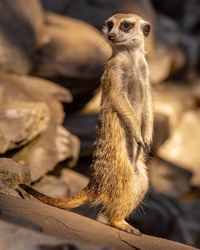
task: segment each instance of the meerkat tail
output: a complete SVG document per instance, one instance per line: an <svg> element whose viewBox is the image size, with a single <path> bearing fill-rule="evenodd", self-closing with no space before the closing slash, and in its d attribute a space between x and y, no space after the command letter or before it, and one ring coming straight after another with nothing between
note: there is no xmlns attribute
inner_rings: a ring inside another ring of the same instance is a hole
<svg viewBox="0 0 200 250"><path fill-rule="evenodd" d="M88 195L86 191L86 190L83 189L81 192L76 195L75 196L64 199L61 199L53 198L41 193L33 188L27 185L23 184L19 184L19 186L29 194L31 195L40 201L46 204L57 207L63 209L68 209L77 207L82 205L88 201Z"/></svg>

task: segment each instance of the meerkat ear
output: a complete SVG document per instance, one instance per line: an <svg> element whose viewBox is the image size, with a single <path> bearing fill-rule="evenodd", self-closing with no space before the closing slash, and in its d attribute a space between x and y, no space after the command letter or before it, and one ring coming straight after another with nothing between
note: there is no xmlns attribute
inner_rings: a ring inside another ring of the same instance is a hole
<svg viewBox="0 0 200 250"><path fill-rule="evenodd" d="M147 37L149 35L151 28L151 27L150 23L146 22L142 25L142 31L145 37Z"/></svg>

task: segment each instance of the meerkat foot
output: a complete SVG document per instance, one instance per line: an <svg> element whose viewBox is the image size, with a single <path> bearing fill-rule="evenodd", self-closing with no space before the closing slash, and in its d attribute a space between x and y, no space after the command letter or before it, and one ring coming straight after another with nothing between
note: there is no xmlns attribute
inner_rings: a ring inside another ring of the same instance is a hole
<svg viewBox="0 0 200 250"><path fill-rule="evenodd" d="M109 224L112 226L123 231L134 234L134 235L141 236L141 232L136 228L132 226L125 221L124 220L122 221L113 221Z"/></svg>

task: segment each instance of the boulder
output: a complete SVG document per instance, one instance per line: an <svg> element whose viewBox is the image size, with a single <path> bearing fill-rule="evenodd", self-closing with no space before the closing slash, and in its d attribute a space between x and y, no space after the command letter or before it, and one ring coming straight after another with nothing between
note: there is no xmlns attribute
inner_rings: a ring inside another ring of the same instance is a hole
<svg viewBox="0 0 200 250"><path fill-rule="evenodd" d="M153 152L157 152L158 148L168 139L171 133L171 130L169 122L169 116L161 111L162 112L156 111L154 113L154 124L153 137L153 141L152 146Z"/></svg>
<svg viewBox="0 0 200 250"><path fill-rule="evenodd" d="M77 172L70 169L63 169L61 173L61 179L69 188L71 197L73 195L74 195L79 192L84 188L86 187L89 181L89 179L85 176Z"/></svg>
<svg viewBox="0 0 200 250"><path fill-rule="evenodd" d="M40 76L47 78L56 78L63 77L79 79L95 79L100 76L104 64L107 58L108 47L102 46L101 45L104 41L97 30L90 25L82 21L52 13L47 12L45 16L45 21L44 34L46 37L46 43L41 47L38 50L34 74Z"/></svg>
<svg viewBox="0 0 200 250"><path fill-rule="evenodd" d="M195 80L194 80L192 85L191 88L192 95L195 101L196 106L199 107L200 107L200 79L198 78Z"/></svg>
<svg viewBox="0 0 200 250"><path fill-rule="evenodd" d="M80 191L86 186L88 182L88 178L75 171L71 170L72 169L63 168L59 176L50 175L46 175L38 182L34 185L34 189L35 188L39 191L46 194L47 195L57 198L65 198L68 196L72 196L79 192Z"/></svg>
<svg viewBox="0 0 200 250"><path fill-rule="evenodd" d="M77 160L79 152L79 140L64 128L62 126L64 115L63 108L60 101L70 102L72 97L69 91L49 81L34 77L24 76L20 76L13 74L2 74L0 76L1 87L0 85L0 100L1 106L0 110L2 115L0 121L0 127L2 142L1 149L4 153L9 149L26 146L17 151L12 151L11 154L12 158L28 166L31 172L32 181L34 181L41 177L46 173L54 168L57 163L66 159L66 158L70 159L69 165L74 165Z"/></svg>
<svg viewBox="0 0 200 250"><path fill-rule="evenodd" d="M176 20L178 20L182 17L181 16L183 13L184 2L180 0L176 0L172 2L171 1L163 0L162 3L158 0L152 0L153 5L157 11L169 16ZM177 14L179 13L180 15Z"/></svg>
<svg viewBox="0 0 200 250"><path fill-rule="evenodd" d="M175 46L168 45L158 44L157 48L156 48L154 53L151 57L149 61L150 78L150 82L153 84L158 84L168 79L168 78L176 73L181 70L185 66L186 60L185 56L181 50Z"/></svg>
<svg viewBox="0 0 200 250"><path fill-rule="evenodd" d="M156 37L156 44L154 52L151 57L149 61L150 73L150 80L152 84L157 84L164 81L170 77L178 73L185 67L186 63L186 56L185 52L180 44L181 44L181 40L182 36L181 34L181 30L177 22L168 16L159 13L157 16L157 19L155 23Z"/></svg>
<svg viewBox="0 0 200 250"><path fill-rule="evenodd" d="M26 102L20 101L22 102L13 101L6 105L4 105L4 109L0 108L0 153L4 153L9 150L20 147L26 144L39 135L47 128L50 118L50 113L48 107L45 103L35 102Z"/></svg>
<svg viewBox="0 0 200 250"><path fill-rule="evenodd" d="M104 23L105 19L110 16L116 13L125 12L123 13L132 12L136 12L141 15L143 14L144 17L150 19L155 17L155 15L150 1L146 0L139 1L137 0L131 1L133 0L124 0L126 1L118 0L105 1L93 0L94 1L79 0L75 2L71 0L65 0L60 3L56 0L42 0L42 5L43 3L44 8L50 11L61 13L70 16L83 20L91 24L100 29Z"/></svg>
<svg viewBox="0 0 200 250"><path fill-rule="evenodd" d="M169 138L179 122L183 113L188 110L195 107L195 103L191 88L189 89L187 84L183 84L182 82L168 81L153 86L152 91L153 98L154 116L154 127L153 148L155 153L163 143Z"/></svg>
<svg viewBox="0 0 200 250"><path fill-rule="evenodd" d="M42 179L33 186L36 189L40 192L52 197L57 198L66 198L68 195L69 197L69 189L70 187L61 179L60 178L53 175L45 175Z"/></svg>
<svg viewBox="0 0 200 250"><path fill-rule="evenodd" d="M97 123L97 115L95 114L89 114L91 115L84 114L78 115L74 114L69 117L66 118L64 124L65 127L71 132L77 136L80 140L81 141L80 154L81 157L91 156L91 155L93 151L93 143L96 136L96 132L95 130ZM81 123L81 127L80 125Z"/></svg>
<svg viewBox="0 0 200 250"><path fill-rule="evenodd" d="M78 241L73 241L61 239L58 237L51 236L43 233L38 229L39 230L34 230L34 224L33 226L32 224L30 228L24 228L24 226L23 225L19 225L13 224L9 222L6 222L6 220L0 220L0 229L2 233L1 232L0 239L0 244L2 249L12 250L16 249L25 250L29 249L32 250L54 250L63 249L68 250L72 249L81 250L109 250L109 248L101 247L96 246L87 244L87 243L83 244Z"/></svg>
<svg viewBox="0 0 200 250"><path fill-rule="evenodd" d="M1 194L5 194L13 196L18 196L19 198L19 193L17 192L18 184L21 183L25 183L28 185L30 185L31 178L30 177L30 172L27 166L20 165L20 164L9 158L0 158L0 192ZM23 194L25 195L24 191Z"/></svg>
<svg viewBox="0 0 200 250"><path fill-rule="evenodd" d="M54 169L54 168L59 162L69 158L69 165L74 166L79 155L79 139L61 127L64 133L60 133L59 128L52 119L48 128L37 138L28 145L20 150L12 156L14 159L24 164L28 165L31 172L31 180L35 181L42 177L48 172Z"/></svg>
<svg viewBox="0 0 200 250"><path fill-rule="evenodd" d="M140 204L140 206L135 213L132 213L129 218L129 222L140 228L143 233L150 235L184 243L185 244L194 246L199 247L199 230L200 226L199 221L199 202L189 201L181 201L175 198L173 198L167 195L160 194L151 190L148 193L148 197L145 198L145 204Z"/></svg>
<svg viewBox="0 0 200 250"><path fill-rule="evenodd" d="M28 76L22 76L14 74L10 74L0 73L0 99L1 109L8 104L11 105L13 101L18 102L37 102L41 103L41 102L45 103L48 107L50 111L51 117L52 115L58 124L63 123L64 115L63 108L60 102L71 102L72 98L71 93L67 89L60 86L51 81L46 80L41 78Z"/></svg>
<svg viewBox="0 0 200 250"><path fill-rule="evenodd" d="M17 73L22 74L26 74L30 73L32 67L32 63L34 52L38 45L40 40L42 30L43 22L43 11L40 4L39 0L35 0L25 1L17 0L14 2L11 0L2 0L0 3L0 67L1 71ZM34 15L31 14L34 13Z"/></svg>
<svg viewBox="0 0 200 250"><path fill-rule="evenodd" d="M155 84L165 80L170 76L181 70L186 65L186 56L180 46L181 33L177 23L171 18L162 14L156 15L153 7L150 1L146 0L141 1L137 0L128 0L124 1L120 0L107 2L105 1L79 1L74 2L72 1L63 1L62 6L55 1L49 0L43 0L43 6L48 10L57 12L83 20L93 25L99 29L104 25L104 21L110 16L117 13L123 13L132 12L138 14L148 21L152 24L152 31L146 41L148 58L150 63L150 74L151 82Z"/></svg>
<svg viewBox="0 0 200 250"><path fill-rule="evenodd" d="M178 125L172 134L171 138L164 143L158 150L158 155L167 161L177 165L193 173L192 181L192 185L200 187L200 173L199 169L200 163L200 153L199 155L200 139L199 129L200 123L200 111L198 108L197 110L189 111L185 112L180 120Z"/></svg>
<svg viewBox="0 0 200 250"><path fill-rule="evenodd" d="M191 250L196 248L159 238L143 235L141 237L135 236L103 224L92 220L71 212L48 206L37 201L29 201L2 195L0 198L0 218L5 218L16 224L22 224L26 227L34 226L35 230L39 230L48 235L71 241L77 241L84 245L84 244L95 245L97 246L102 245L115 249L132 249L134 248L144 250L156 250L160 249L164 250L173 249Z"/></svg>
<svg viewBox="0 0 200 250"><path fill-rule="evenodd" d="M70 6L73 1L69 0L64 0L60 1L54 0L41 0L41 2L44 8L49 11L56 12L61 14L62 13L69 7L70 7Z"/></svg>
<svg viewBox="0 0 200 250"><path fill-rule="evenodd" d="M83 175L75 171L71 170L72 169L63 168L59 176L50 175L46 175L39 181L35 184L34 183L34 188L35 188L39 191L49 196L57 198L63 198L70 197L76 194L82 190L84 188L85 188L88 183L89 179ZM98 212L97 208L92 207L87 204L86 204L74 209L71 210L74 212L93 219L96 219ZM52 172L55 173L56 170Z"/></svg>
<svg viewBox="0 0 200 250"><path fill-rule="evenodd" d="M37 50L35 67L33 73L34 75L50 79L69 89L73 96L73 101L72 105L67 105L68 108L78 109L85 105L85 104L92 96L94 91L99 84L99 81L104 65L110 54L110 47L105 42L99 31L90 25L82 21L52 13L46 13L46 20L44 29L45 43Z"/></svg>
<svg viewBox="0 0 200 250"><path fill-rule="evenodd" d="M189 170L181 168L182 167L176 166L176 165L158 158L154 158L151 164L150 173L150 180L151 186L153 190L159 193L162 193L175 198L177 197L178 199L182 195L190 191L190 183L192 175L192 174Z"/></svg>

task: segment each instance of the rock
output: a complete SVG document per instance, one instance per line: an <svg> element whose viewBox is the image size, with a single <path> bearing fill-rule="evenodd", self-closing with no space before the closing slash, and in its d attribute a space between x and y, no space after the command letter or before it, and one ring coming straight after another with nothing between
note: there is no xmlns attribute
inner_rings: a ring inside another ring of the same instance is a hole
<svg viewBox="0 0 200 250"><path fill-rule="evenodd" d="M158 148L168 139L171 133L171 131L169 122L169 116L161 111L162 112L156 112L155 110L154 115L154 126L153 137L153 141L152 146L153 152L157 152Z"/></svg>
<svg viewBox="0 0 200 250"><path fill-rule="evenodd" d="M26 1L16 0L15 3L11 0L2 0L0 3L0 67L1 71L8 72L12 72L22 74L26 74L30 73L32 66L32 62L34 51L40 42L39 42L41 34L43 23L43 13L39 0L34 0ZM34 13L34 15L31 14ZM15 60L12 59L15 58Z"/></svg>
<svg viewBox="0 0 200 250"><path fill-rule="evenodd" d="M79 192L84 188L86 187L89 181L89 179L85 176L81 174L70 169L63 169L61 173L61 177L60 179L68 186L69 190L69 195L72 196Z"/></svg>
<svg viewBox="0 0 200 250"><path fill-rule="evenodd" d="M44 31L46 35L46 43L38 50L37 61L33 74L47 78L57 82L62 85L70 89L74 98L73 103L65 105L67 110L73 110L81 109L92 97L99 84L105 62L109 57L111 52L110 48L98 31L85 22L67 17L65 18L52 13L47 13L46 18L46 25ZM91 2L82 1L70 2L67 6L63 13L67 15L82 19L98 27L102 27L106 18L111 15L117 12L126 12L131 10L142 15L145 18L153 23L154 21L155 14L149 1L145 0L141 2L137 0L133 1L117 1L110 3L105 2L101 3L95 1ZM154 31L148 39L148 50L151 54L153 50L154 38ZM52 2L45 1L45 6L51 5ZM74 30L79 30L79 32L74 32ZM77 8L80 11L77 13Z"/></svg>
<svg viewBox="0 0 200 250"><path fill-rule="evenodd" d="M49 196L51 196L57 198L65 198L68 196L72 196L79 192L80 191L86 186L88 182L88 178L81 174L70 169L64 168L61 172L60 176L47 175L43 177L40 181L35 184L34 187L35 188L39 191Z"/></svg>
<svg viewBox="0 0 200 250"><path fill-rule="evenodd" d="M151 250L157 250L162 248L163 250L184 249L190 250L195 249L189 246L178 243L144 235L140 237L132 235L92 220L70 212L48 206L37 201L29 201L7 196L0 196L0 218L6 218L16 224L24 222L24 227L29 227L33 225L43 231L43 233L56 237L72 241L78 241L84 244L99 245L103 244L113 249L134 249L132 248Z"/></svg>
<svg viewBox="0 0 200 250"><path fill-rule="evenodd" d="M94 1L79 0L75 2L71 1L68 7L63 10L62 13L68 16L74 17L85 21L93 25L100 30L101 30L104 23L107 18L117 13L135 13L141 16L149 21L153 27L156 19L156 15L152 6L151 2L148 0L124 0L106 1L92 0ZM154 31L152 31L150 35L147 40L148 40L148 50L151 54L154 46ZM77 8L79 10L77 13Z"/></svg>
<svg viewBox="0 0 200 250"><path fill-rule="evenodd" d="M200 39L200 31L199 27L200 21L199 15L200 7L199 1L195 0L194 0L189 1L187 0L182 3L182 14L177 16L179 16L179 24L183 32L181 38L181 45L183 48L186 54L187 58L187 71L184 73L188 73L187 77L191 78L191 74L193 77L193 74L198 74L199 70L200 54L200 47L199 43Z"/></svg>
<svg viewBox="0 0 200 250"><path fill-rule="evenodd" d="M159 12L157 14L157 20L156 24L157 36L159 42L165 45L169 45L178 47L180 50L180 46L181 32L182 34L179 24L174 19L169 16Z"/></svg>
<svg viewBox="0 0 200 250"><path fill-rule="evenodd" d="M61 14L62 13L68 8L72 1L70 0L64 0L60 1L54 0L41 0L41 2L43 6L46 10L56 12Z"/></svg>
<svg viewBox="0 0 200 250"><path fill-rule="evenodd" d="M36 228L24 228L23 225L17 225L1 220L0 221L0 229L2 233L1 232L0 239L0 244L2 249L12 250L16 249L25 250L29 249L32 250L51 250L66 249L88 250L86 249L93 250L105 250L109 248L100 247L96 246L92 246L85 243L81 244L77 241L70 241L51 236L48 235L43 233L38 230L33 230Z"/></svg>
<svg viewBox="0 0 200 250"><path fill-rule="evenodd" d="M69 169L63 169L61 173L61 175L60 180L61 180L65 183L69 190L68 196L72 196L76 194L86 187L89 181L89 178L75 171L73 171ZM71 210L74 212L90 218L92 219L96 219L98 214L98 209L89 205L90 204L86 204L74 209ZM89 164L88 167L89 169Z"/></svg>
<svg viewBox="0 0 200 250"><path fill-rule="evenodd" d="M74 136L70 133L66 131L65 139L62 134L58 131L58 127L56 126L55 122L51 121L49 126L47 130L38 138L37 138L24 148L19 151L13 155L13 158L22 163L28 165L31 172L31 180L36 181L49 171L53 170L56 165L61 161L59 160L69 159L69 165L74 165L78 157L79 147L79 140ZM63 127L62 130L65 131ZM58 140L60 141L58 144Z"/></svg>
<svg viewBox="0 0 200 250"><path fill-rule="evenodd" d="M50 115L48 107L45 103L33 102L22 102L13 101L8 104L3 106L5 107L0 109L0 153L4 153L9 150L15 148L21 147L21 146L25 145L37 136L41 134L47 127L50 119Z"/></svg>
<svg viewBox="0 0 200 250"><path fill-rule="evenodd" d="M154 158L151 164L150 173L150 180L152 188L156 191L156 192L165 194L172 197L177 197L177 198L186 193L190 190L190 182L192 174L191 172L187 170L158 158Z"/></svg>
<svg viewBox="0 0 200 250"><path fill-rule="evenodd" d="M42 77L50 79L68 88L73 96L73 101L72 105L67 105L69 108L78 109L85 105L86 102L92 97L93 93L99 84L99 80L105 63L110 54L110 47L105 42L103 38L95 28L88 24L82 21L67 17L65 17L51 13L46 13L46 24L44 30L44 34L46 37L46 43L38 49L36 56L36 62L33 74ZM73 32L76 30L80 32Z"/></svg>
<svg viewBox="0 0 200 250"><path fill-rule="evenodd" d="M182 83L178 82L168 81L158 85L153 88L154 109L156 113L161 113L167 116L169 120L170 134L179 122L181 115L186 111L190 109L195 107L195 103L192 94L191 90L187 87L189 86Z"/></svg>
<svg viewBox="0 0 200 250"><path fill-rule="evenodd" d="M79 113L82 114L87 114L91 115L91 114L95 115L93 114L98 114L100 109L101 95L101 88L98 88L94 95L90 100Z"/></svg>
<svg viewBox="0 0 200 250"><path fill-rule="evenodd" d="M182 14L183 14L183 10L184 2L180 0L176 0L172 2L171 1L163 0L162 3L158 0L152 0L152 2L157 11L158 11L166 15L171 17L176 20L179 20ZM179 13L180 15L177 14Z"/></svg>
<svg viewBox="0 0 200 250"><path fill-rule="evenodd" d="M186 59L182 51L174 46L158 45L158 46L154 53L149 62L150 76L150 82L153 84L157 84L164 81L174 74L181 70L185 65Z"/></svg>
<svg viewBox="0 0 200 250"><path fill-rule="evenodd" d="M43 102L47 104L50 110L51 114L54 118L58 124L62 123L64 118L64 114L62 106L60 102L71 102L72 98L71 93L66 89L58 85L51 81L47 81L47 80L35 77L27 76L21 76L14 74L8 74L0 73L0 102L2 106L9 104L13 102L13 100L20 102Z"/></svg>
<svg viewBox="0 0 200 250"><path fill-rule="evenodd" d="M36 67L34 74L47 78L56 78L62 77L84 79L95 79L100 76L104 64L107 58L108 48L99 45L104 41L97 30L88 24L82 21L67 17L63 17L60 15L55 14L48 12L50 13L46 13L46 20L44 29L44 33L46 37L46 42L38 51ZM77 30L80 32L73 32Z"/></svg>
<svg viewBox="0 0 200 250"><path fill-rule="evenodd" d="M199 36L199 34L200 30L198 25L200 24L199 12L200 8L200 4L198 0L185 0L187 1L183 2L183 15L179 18L181 19L181 23L180 23L183 29L189 33L195 35Z"/></svg>
<svg viewBox="0 0 200 250"><path fill-rule="evenodd" d="M193 81L193 83L191 87L192 95L195 101L196 106L200 107L200 80L198 77L197 79Z"/></svg>
<svg viewBox="0 0 200 250"><path fill-rule="evenodd" d="M148 200L147 206L139 207L135 214L131 214L129 221L134 223L138 227L146 234L152 235L158 237L166 238L171 240L181 242L185 244L194 246L199 247L199 228L200 226L198 218L199 218L199 203L189 202L190 206L194 206L189 211L186 207L186 203L170 197L169 196L156 193L157 192L150 191L146 200ZM140 212L142 208L143 213ZM154 223L157 221L158 223Z"/></svg>
<svg viewBox="0 0 200 250"><path fill-rule="evenodd" d="M63 13L70 16L81 19L91 24L100 29L101 29L103 24L104 24L105 19L112 15L116 13L125 13L130 12L137 13L141 15L145 18L149 20L153 20L155 18L155 14L150 1L146 0L138 1L140 0L129 0L121 1L123 0L107 1L101 1L97 0L89 1L83 0L79 0L75 2L73 1L67 1L70 2L66 8L62 10L62 14ZM52 2L52 0L43 0L43 1L47 2L43 5L49 9L50 7L50 1ZM57 11L55 6L53 10L53 11ZM54 1L54 5L55 3L57 1ZM76 10L79 9L79 11Z"/></svg>
<svg viewBox="0 0 200 250"><path fill-rule="evenodd" d="M52 197L57 198L67 198L65 197L69 196L69 186L61 179L55 176L51 175L45 175L41 180L34 185L34 188L38 190L40 192Z"/></svg>
<svg viewBox="0 0 200 250"><path fill-rule="evenodd" d="M187 216L187 226L188 230L192 231L193 233L193 238L194 238L196 242L195 242L198 247L199 247L199 241L198 243L200 227L199 223L200 217L200 209L199 211L200 204L199 199L197 200L188 201L186 200L181 202L181 205L184 209L184 211Z"/></svg>
<svg viewBox="0 0 200 250"><path fill-rule="evenodd" d="M5 152L10 147L22 146L28 142L30 143L18 151L13 151L11 154L12 158L28 166L31 172L32 181L34 181L41 177L46 173L54 168L57 163L66 159L69 159L69 165L73 166L76 162L79 154L79 140L68 131L61 126L64 116L63 108L60 102L63 101L71 101L72 97L69 91L49 81L34 77L22 76L11 74L1 74L0 75L1 88L0 86L0 100L2 113L8 107L15 105L15 109L18 107L26 107L27 111L26 120L21 118L17 124L15 117L11 116L13 113L10 114L10 119L13 118L13 122L6 122L7 126L3 125L3 119L0 120L0 128L2 127L5 129L1 132L5 135L5 130L9 132L8 138L15 139L16 143L9 145L2 144ZM49 113L45 112L44 106ZM35 114L35 124L33 118ZM38 123L38 127L34 125ZM45 113L45 120L43 113ZM41 135L36 137L36 135Z"/></svg>
<svg viewBox="0 0 200 250"><path fill-rule="evenodd" d="M149 61L150 73L150 82L153 84L157 84L164 81L170 77L176 74L181 71L186 64L186 56L184 51L181 45L181 31L179 26L174 20L169 17L162 14L158 14L155 28L156 32L156 44L154 52L151 57Z"/></svg>
<svg viewBox="0 0 200 250"><path fill-rule="evenodd" d="M50 97L57 101L64 102L71 102L72 100L72 96L70 91L66 88L64 88L55 83L51 81L45 80L46 79L30 76L20 76L12 74L4 74L4 78L2 78L2 81L9 81L13 84L15 84L24 89L25 92L32 96L32 98L38 99L43 101Z"/></svg>
<svg viewBox="0 0 200 250"><path fill-rule="evenodd" d="M44 176L41 180L34 185L34 189L35 188L39 191L49 196L57 198L63 198L70 197L76 194L82 190L84 188L85 188L88 183L89 179L83 175L73 170L64 168L61 172L60 176L56 177L52 175L48 175ZM97 209L86 204L77 208L71 210L74 212L93 219L96 219L98 213Z"/></svg>
<svg viewBox="0 0 200 250"><path fill-rule="evenodd" d="M189 71L194 71L198 70L199 55L200 51L199 40L199 20L200 22L199 15L199 9L200 5L198 0L187 1L183 1L177 0L169 3L169 1L162 1L162 5L159 0L152 0L153 3L157 11L161 12L169 17L173 18L179 26L181 31L181 34L179 43L183 49L184 53L186 57L187 71L185 68L183 73L185 74ZM168 35L169 38L173 36Z"/></svg>
<svg viewBox="0 0 200 250"><path fill-rule="evenodd" d="M68 167L73 167L77 162L79 156L80 148L80 143L78 138L72 134L62 126L58 126L57 129L56 143L55 143L57 150L58 156L58 160L61 161L66 160L64 159L68 158Z"/></svg>
<svg viewBox="0 0 200 250"><path fill-rule="evenodd" d="M152 87L152 91L153 95L154 117L154 130L153 149L155 153L161 145L169 138L179 122L181 117L184 112L190 109L195 107L195 102L194 97L192 93L192 88L188 88L188 85L178 82L168 81L158 85Z"/></svg>
<svg viewBox="0 0 200 250"><path fill-rule="evenodd" d="M184 113L177 127L174 131L170 139L163 144L158 151L158 155L167 161L177 165L183 168L192 172L193 174L192 181L192 185L199 187L200 183L200 170L199 172L200 156L199 152L200 142L199 130L200 122L200 110L188 111Z"/></svg>
<svg viewBox="0 0 200 250"><path fill-rule="evenodd" d="M91 155L93 151L93 143L96 136L96 132L95 130L97 123L97 116L96 114L86 115L82 114L84 115L70 115L72 116L66 118L64 124L65 127L71 132L80 138L81 144L80 153L80 157L85 156L91 156ZM80 125L81 123L81 127Z"/></svg>
<svg viewBox="0 0 200 250"><path fill-rule="evenodd" d="M19 196L18 191L17 193L18 184L21 183L25 183L28 185L30 185L30 172L27 166L20 165L20 164L9 158L0 158L0 192L1 194L5 194L13 196Z"/></svg>

